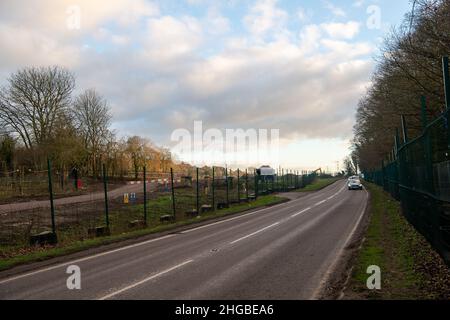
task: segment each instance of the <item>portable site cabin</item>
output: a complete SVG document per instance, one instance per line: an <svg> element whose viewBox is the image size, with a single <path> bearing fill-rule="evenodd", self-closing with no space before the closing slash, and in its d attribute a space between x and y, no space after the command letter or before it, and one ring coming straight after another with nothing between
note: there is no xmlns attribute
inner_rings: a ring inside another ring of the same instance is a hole
<svg viewBox="0 0 450 320"><path fill-rule="evenodd" d="M258 169L257 170L257 174L260 176L261 180L273 180L276 174L276 173L275 169L274 169L269 166L263 166Z"/></svg>

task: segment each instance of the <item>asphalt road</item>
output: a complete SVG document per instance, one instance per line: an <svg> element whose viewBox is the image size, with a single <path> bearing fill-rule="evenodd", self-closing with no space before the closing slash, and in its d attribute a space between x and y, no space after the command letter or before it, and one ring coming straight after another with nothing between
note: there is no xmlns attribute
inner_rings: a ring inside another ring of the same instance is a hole
<svg viewBox="0 0 450 320"><path fill-rule="evenodd" d="M363 216L367 201L367 193L363 191L347 191L344 181L339 181L325 189L277 206L256 211L185 231L171 234L162 237L41 269L0 280L0 299L315 299L338 263L344 249L348 244ZM71 290L67 288L66 281L69 276L66 272L68 265L78 265L81 271L81 290Z"/></svg>

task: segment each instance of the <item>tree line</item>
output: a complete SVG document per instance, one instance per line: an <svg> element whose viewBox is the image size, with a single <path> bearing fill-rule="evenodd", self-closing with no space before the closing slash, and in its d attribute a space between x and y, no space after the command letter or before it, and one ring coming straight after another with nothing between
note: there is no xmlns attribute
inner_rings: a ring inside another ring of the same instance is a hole
<svg viewBox="0 0 450 320"><path fill-rule="evenodd" d="M408 137L414 137L420 134L422 129L421 114L421 96L426 96L428 118L434 118L445 112L445 97L441 62L443 56L448 56L450 52L450 0L416 0L413 4L413 9L411 13L405 16L403 23L398 27L392 30L385 40L380 55L377 59L377 66L372 78L372 83L358 105L351 156L346 160L349 167L354 162L363 171L369 171L380 167L381 162L392 149L397 128L401 127L401 115L405 115Z"/></svg>
<svg viewBox="0 0 450 320"><path fill-rule="evenodd" d="M45 170L47 157L51 157L54 167L63 172L69 172L76 168L81 175L100 176L102 164L106 165L110 175L118 176L135 175L135 177L145 164L148 171L159 172L167 172L174 163L172 155L168 149L157 146L148 139L138 136L119 138L111 128L111 110L105 98L94 89L88 89L74 97L75 83L75 76L67 69L57 66L50 67L28 67L11 74L6 83L0 90L0 168L2 172L15 171L20 168L27 172Z"/></svg>

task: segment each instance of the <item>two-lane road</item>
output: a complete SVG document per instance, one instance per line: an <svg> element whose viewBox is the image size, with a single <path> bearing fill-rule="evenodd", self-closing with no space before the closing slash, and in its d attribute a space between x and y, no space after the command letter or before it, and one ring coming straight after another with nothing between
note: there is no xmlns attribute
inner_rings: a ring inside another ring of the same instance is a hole
<svg viewBox="0 0 450 320"><path fill-rule="evenodd" d="M344 181L340 181L325 189L277 206L263 209L185 231L171 234L162 237L41 269L0 280L0 299L311 299L315 297L335 265L363 217L368 197L366 191L348 191ZM67 276L66 270L69 265L78 265L81 270L81 290L69 290L66 285Z"/></svg>

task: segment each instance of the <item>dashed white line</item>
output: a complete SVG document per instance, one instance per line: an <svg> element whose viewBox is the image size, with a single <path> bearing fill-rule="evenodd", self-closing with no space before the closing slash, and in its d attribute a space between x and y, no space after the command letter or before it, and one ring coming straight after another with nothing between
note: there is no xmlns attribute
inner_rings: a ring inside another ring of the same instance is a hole
<svg viewBox="0 0 450 320"><path fill-rule="evenodd" d="M253 236L266 230L275 226L279 225L280 223L281 222L277 222L273 224L261 229L257 231L240 238L230 243L230 244L234 244L248 238Z"/></svg>
<svg viewBox="0 0 450 320"><path fill-rule="evenodd" d="M292 215L288 218L277 222L271 225L261 229L255 232L238 239L230 243L230 244L234 244L238 242L243 240L260 233L268 229L287 221L292 218L296 217L310 210L314 207L318 206L332 199L340 193L344 188L342 188L337 192L333 195L324 200L321 201L315 204L311 207L309 207L299 212Z"/></svg>
<svg viewBox="0 0 450 320"><path fill-rule="evenodd" d="M312 209L312 207L309 207L299 212L292 215L291 216L292 218L302 214Z"/></svg>
<svg viewBox="0 0 450 320"><path fill-rule="evenodd" d="M319 202L314 205L314 206L318 206L326 202L327 202L327 200L323 200Z"/></svg>
<svg viewBox="0 0 450 320"><path fill-rule="evenodd" d="M174 270L182 267L194 261L195 260L189 260L182 263L163 271L151 276L144 279L140 281L121 289L99 298L99 300L105 300L113 297L119 294L136 287L144 283L154 279L170 272Z"/></svg>
<svg viewBox="0 0 450 320"><path fill-rule="evenodd" d="M31 272L16 276L0 280L0 284L2 284L19 279L55 269L66 266L86 261L100 257L132 248L142 246L154 242L170 238L175 236L174 234L170 234L159 238L153 239L139 243L108 251L82 258L59 264ZM266 208L255 211L236 217L220 221L184 231L183 233L188 233L204 228L210 227L219 224L250 216L263 211L269 210L274 208ZM255 233L242 238L232 242L232 244L242 240L276 225L280 224L280 221L270 226L260 230ZM297 216L311 209L311 206L303 211L296 214L291 217ZM332 196L333 198L342 191L345 187L345 186ZM291 204L295 203L302 200L302 198L291 201ZM328 200L324 200L313 206L317 206L327 201ZM293 207L294 206L286 206L285 209Z"/></svg>

